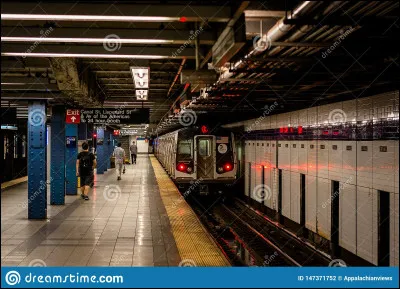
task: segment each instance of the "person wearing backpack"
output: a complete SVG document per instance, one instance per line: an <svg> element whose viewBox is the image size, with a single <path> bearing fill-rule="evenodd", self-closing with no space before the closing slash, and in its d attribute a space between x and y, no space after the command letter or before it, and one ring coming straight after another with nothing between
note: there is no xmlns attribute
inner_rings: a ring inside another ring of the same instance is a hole
<svg viewBox="0 0 400 289"><path fill-rule="evenodd" d="M125 159L125 150L121 147L121 143L119 142L117 146L114 150L114 154L116 167L117 176L117 180L121 180L121 175L122 169Z"/></svg>
<svg viewBox="0 0 400 289"><path fill-rule="evenodd" d="M89 146L87 142L83 142L82 147L83 151L80 152L77 157L76 168L77 176L81 177L80 178L81 192L81 197L86 200L89 200L88 194L90 189L93 185L94 179L94 168L97 162L93 153L89 151Z"/></svg>

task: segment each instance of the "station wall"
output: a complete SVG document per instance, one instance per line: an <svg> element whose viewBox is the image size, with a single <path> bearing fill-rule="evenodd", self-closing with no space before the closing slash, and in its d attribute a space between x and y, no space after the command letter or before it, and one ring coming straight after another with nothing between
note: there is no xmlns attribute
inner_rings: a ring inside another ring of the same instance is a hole
<svg viewBox="0 0 400 289"><path fill-rule="evenodd" d="M281 195L281 214L296 223L301 224L302 177L305 183L304 188L305 207L304 214L306 228L328 240L331 239L332 202L339 197L339 245L345 249L373 264L378 265L378 251L380 235L380 224L384 215L389 213L390 233L390 266L399 266L399 216L398 212L399 198L399 149L398 130L399 108L399 93L397 91L356 100L352 100L254 119L241 123L246 131L244 144L245 158L245 195L262 203L272 210L278 211L279 191ZM356 138L315 137L307 138L266 136L266 131L283 127L288 128L330 126L347 123L352 123L369 130L369 125L388 119L397 121L397 133L388 138L374 132L359 139L360 134L365 133L359 131ZM254 192L262 184L267 193L264 200L259 200ZM383 202L386 193L390 197L386 209ZM282 187L278 187L280 174ZM336 184L338 192L333 191Z"/></svg>

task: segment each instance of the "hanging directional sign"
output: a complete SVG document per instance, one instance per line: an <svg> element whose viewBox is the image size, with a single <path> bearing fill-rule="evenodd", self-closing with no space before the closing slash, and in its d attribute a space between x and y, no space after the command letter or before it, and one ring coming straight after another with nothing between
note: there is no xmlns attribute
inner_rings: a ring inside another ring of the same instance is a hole
<svg viewBox="0 0 400 289"><path fill-rule="evenodd" d="M80 114L80 110L76 109L67 109L66 114L66 123L71 124L79 124L81 121Z"/></svg>
<svg viewBox="0 0 400 289"><path fill-rule="evenodd" d="M128 108L91 108L89 109L84 109L80 111L80 121L83 123L88 123L109 125L114 124L134 124L149 123L149 108L134 108L136 109Z"/></svg>

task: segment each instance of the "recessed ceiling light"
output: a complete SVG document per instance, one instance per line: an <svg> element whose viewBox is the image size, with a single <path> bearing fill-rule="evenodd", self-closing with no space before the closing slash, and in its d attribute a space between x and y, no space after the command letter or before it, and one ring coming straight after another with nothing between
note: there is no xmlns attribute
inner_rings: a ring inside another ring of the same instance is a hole
<svg viewBox="0 0 400 289"><path fill-rule="evenodd" d="M103 43L105 40L105 38L72 38L50 37L1 37L1 42L32 42L55 43L59 42L74 43ZM133 44L157 44L174 43L174 40L158 39L136 39L106 38L107 43Z"/></svg>
<svg viewBox="0 0 400 289"><path fill-rule="evenodd" d="M130 55L108 54L79 54L57 53L33 53L5 52L1 52L1 56L27 57L55 57L78 58L102 58L109 59L107 58L124 59L166 59L173 58L172 56L154 55Z"/></svg>
<svg viewBox="0 0 400 289"><path fill-rule="evenodd" d="M151 16L125 16L103 15L75 15L53 14L54 15L46 14L1 14L1 20L43 20L47 21L50 19L54 21L90 21L109 21L132 22L176 22L180 21L180 17L173 17Z"/></svg>

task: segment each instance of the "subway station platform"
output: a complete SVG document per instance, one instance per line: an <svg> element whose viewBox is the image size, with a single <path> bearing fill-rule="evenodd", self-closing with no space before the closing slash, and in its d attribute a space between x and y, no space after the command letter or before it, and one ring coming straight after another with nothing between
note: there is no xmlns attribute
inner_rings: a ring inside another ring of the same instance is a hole
<svg viewBox="0 0 400 289"><path fill-rule="evenodd" d="M66 204L62 206L49 206L49 187L48 192L47 220L29 220L27 209L27 182L19 184L1 192L1 266L229 266L229 264L201 224L197 217L181 196L173 183L153 156L139 155L136 165L126 165L126 172L118 182L114 168L103 174L95 176L95 184L89 195L90 201L81 200L79 192L76 196L66 196Z"/></svg>

